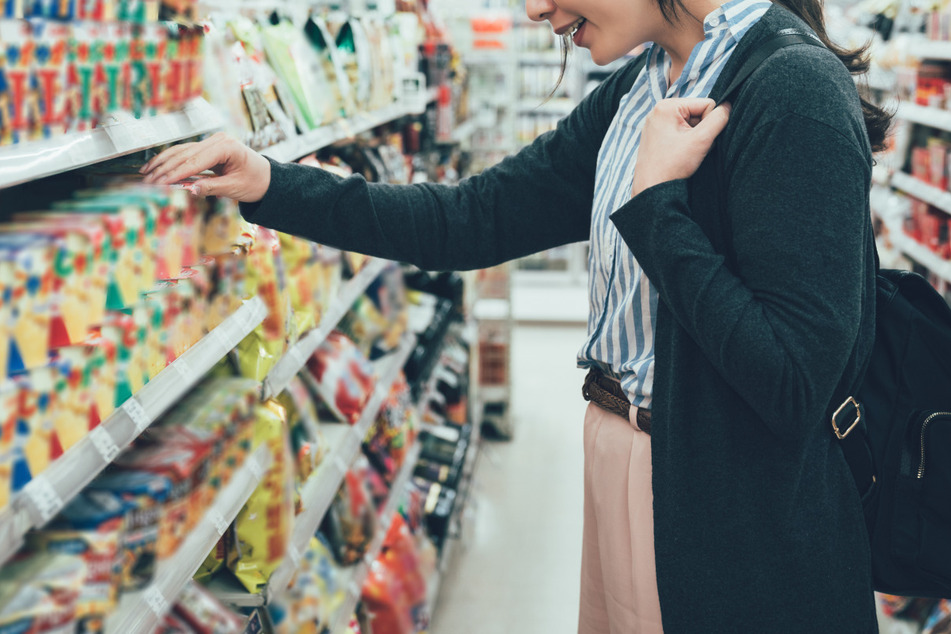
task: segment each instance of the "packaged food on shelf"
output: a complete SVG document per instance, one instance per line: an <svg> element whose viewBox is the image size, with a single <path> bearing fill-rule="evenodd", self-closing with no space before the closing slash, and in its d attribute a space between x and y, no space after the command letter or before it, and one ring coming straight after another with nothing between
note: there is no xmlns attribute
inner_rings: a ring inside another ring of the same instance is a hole
<svg viewBox="0 0 951 634"><path fill-rule="evenodd" d="M351 117L356 111L356 103L353 89L346 71L342 57L337 48L335 40L331 35L324 17L312 14L305 26L305 31L311 44L317 51L324 66L327 76L330 81L330 88L338 105L341 117Z"/></svg>
<svg viewBox="0 0 951 634"><path fill-rule="evenodd" d="M104 619L116 607L119 584L120 554L120 540L127 503L111 492L91 490L83 492L64 508L50 524L27 535L27 548L34 553L62 554L81 557L85 572L76 605L75 619L76 631L88 634L104 631Z"/></svg>
<svg viewBox="0 0 951 634"><path fill-rule="evenodd" d="M364 295L359 298L351 310L341 321L338 328L352 339L360 348L364 355L371 359L376 359L395 349L399 344L405 332L408 317L406 292L401 271L397 265L393 264L386 267L384 271L370 283Z"/></svg>
<svg viewBox="0 0 951 634"><path fill-rule="evenodd" d="M200 585L190 581L177 597L173 610L174 615L180 618L190 634L242 634L244 630L244 624L242 618L227 608L212 594Z"/></svg>
<svg viewBox="0 0 951 634"><path fill-rule="evenodd" d="M228 567L249 592L256 593L261 591L274 571L283 560L287 550L294 518L293 497L293 459L291 455L285 411L276 401L270 401L255 406L255 422L254 437L255 447L265 444L272 454L272 463L257 487L239 513L235 521L237 541L228 557Z"/></svg>
<svg viewBox="0 0 951 634"><path fill-rule="evenodd" d="M334 559L323 535L318 533L310 542L302 557L302 562L286 592L282 593L270 607L270 613L275 626L275 634L298 634L302 632L320 632L331 626L331 621L346 597L340 570Z"/></svg>
<svg viewBox="0 0 951 634"><path fill-rule="evenodd" d="M304 131L312 130L339 118L340 106L333 102L331 92L325 89L331 84L317 51L306 38L303 32L288 20L282 20L275 24L261 26L261 34L268 61L287 86L294 100L297 112L301 114Z"/></svg>
<svg viewBox="0 0 951 634"><path fill-rule="evenodd" d="M123 501L125 508L119 543L119 588L121 593L143 589L153 581L158 557L158 548L160 529L165 519L164 506L171 490L171 481L165 476L143 471L126 472L114 470L99 476L89 486L89 491L101 491L113 494Z"/></svg>
<svg viewBox="0 0 951 634"><path fill-rule="evenodd" d="M242 375L262 381L287 348L289 336L296 341L296 334L290 324L290 294L287 283L286 269L282 257L278 232L254 225L254 242L250 249L245 275L246 291L253 296L261 297L269 310L264 321L238 345Z"/></svg>
<svg viewBox="0 0 951 634"><path fill-rule="evenodd" d="M369 41L360 19L335 12L327 15L326 20L329 32L334 36L339 58L352 88L357 109L363 111L373 109L374 105L372 101L373 63Z"/></svg>
<svg viewBox="0 0 951 634"><path fill-rule="evenodd" d="M316 470L321 463L327 451L327 445L320 428L314 397L299 377L294 377L289 383L285 391L277 397L287 412L291 446L295 461L296 484L299 492L300 488ZM301 501L298 500L298 513Z"/></svg>
<svg viewBox="0 0 951 634"><path fill-rule="evenodd" d="M357 465L346 473L342 484L322 521L320 530L327 538L336 561L341 565L346 566L355 565L365 554L379 526L376 511L364 478L360 471L369 467L364 462L364 466Z"/></svg>
<svg viewBox="0 0 951 634"><path fill-rule="evenodd" d="M86 572L82 558L75 555L49 554L26 554L0 567L0 626L0 630L23 632L53 633L67 630L75 623L77 616L77 606Z"/></svg>
<svg viewBox="0 0 951 634"><path fill-rule="evenodd" d="M404 463L407 448L414 442L415 430L418 426L416 409L413 405L409 386L404 375L401 371L391 388L390 392L380 411L375 424L371 429L363 443L363 451L372 466L390 485Z"/></svg>
<svg viewBox="0 0 951 634"><path fill-rule="evenodd" d="M410 634L425 630L429 619L426 610L427 587L426 583L427 571L423 570L415 539L400 515L394 515L380 554L370 566L367 578L363 585L361 597L371 621L379 631Z"/></svg>
<svg viewBox="0 0 951 634"><path fill-rule="evenodd" d="M303 375L319 396L322 402L338 420L353 424L358 421L375 387L375 377L374 368L351 340L339 331L333 331L307 362L307 373Z"/></svg>

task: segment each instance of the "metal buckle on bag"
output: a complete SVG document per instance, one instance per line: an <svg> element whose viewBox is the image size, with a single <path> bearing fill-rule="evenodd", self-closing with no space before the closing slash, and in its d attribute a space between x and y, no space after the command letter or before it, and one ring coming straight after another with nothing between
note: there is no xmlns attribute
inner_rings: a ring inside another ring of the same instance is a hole
<svg viewBox="0 0 951 634"><path fill-rule="evenodd" d="M831 421L834 432L837 438L841 440L847 437L850 433L862 419L862 409L859 403L851 395L835 412L832 416ZM855 411L855 419L844 432L841 432L838 422L838 418L850 403Z"/></svg>

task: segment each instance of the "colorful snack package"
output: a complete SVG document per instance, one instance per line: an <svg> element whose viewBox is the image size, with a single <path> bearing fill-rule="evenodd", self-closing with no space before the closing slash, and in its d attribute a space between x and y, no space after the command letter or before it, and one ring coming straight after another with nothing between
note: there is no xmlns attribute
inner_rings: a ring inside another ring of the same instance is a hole
<svg viewBox="0 0 951 634"><path fill-rule="evenodd" d="M0 381L0 509L6 508L10 501L13 492L22 489L30 478L29 470L22 452L18 450L17 441L18 404L19 396L18 386L11 381Z"/></svg>
<svg viewBox="0 0 951 634"><path fill-rule="evenodd" d="M308 372L303 375L325 404L338 420L353 424L358 421L375 387L375 376L374 369L351 340L338 331L333 331L306 364Z"/></svg>
<svg viewBox="0 0 951 634"><path fill-rule="evenodd" d="M335 42L328 29L325 20L321 17L312 15L306 24L304 29L310 43L318 53L326 75L330 81L330 87L333 97L333 101L339 111L339 116L344 117L352 116L357 111L352 89Z"/></svg>
<svg viewBox="0 0 951 634"><path fill-rule="evenodd" d="M167 477L143 471L131 471L111 470L97 477L89 486L90 491L104 491L114 494L126 504L119 544L119 586L121 592L130 592L144 588L152 582L156 568L159 534L163 521L164 505L171 488L171 483Z"/></svg>
<svg viewBox="0 0 951 634"><path fill-rule="evenodd" d="M56 376L55 394L56 405L54 419L54 427L60 443L64 451L76 444L92 429L101 422L94 398L92 379L93 373L84 350L78 347L68 347L60 350L56 364L57 369Z"/></svg>
<svg viewBox="0 0 951 634"><path fill-rule="evenodd" d="M284 559L291 533L294 515L293 502L293 462L290 452L286 426L286 411L273 400L256 406L255 445L266 444L272 456L272 464L259 485L235 519L237 542L229 558L229 568L250 592L259 592L276 568Z"/></svg>
<svg viewBox="0 0 951 634"><path fill-rule="evenodd" d="M354 469L345 474L344 480L330 508L322 521L320 531L326 535L336 560L342 565L347 566L355 564L365 553L377 529L378 523L376 512L368 489L363 479Z"/></svg>
<svg viewBox="0 0 951 634"><path fill-rule="evenodd" d="M303 485L320 464L327 449L326 443L320 430L315 403L307 387L299 377L294 377L286 389L277 398L287 412L291 449L295 458L295 471L298 488Z"/></svg>
<svg viewBox="0 0 951 634"><path fill-rule="evenodd" d="M244 631L242 619L227 608L213 595L201 586L193 582L189 582L179 595L173 610L191 629L196 634L242 634Z"/></svg>
<svg viewBox="0 0 951 634"><path fill-rule="evenodd" d="M119 544L126 504L113 494L103 491L84 491L65 507L49 526L28 534L27 541L30 548L37 552L80 556L85 565L85 574L76 606L77 631L87 633L104 632L104 619L116 606L119 581L118 572Z"/></svg>
<svg viewBox="0 0 951 634"><path fill-rule="evenodd" d="M66 23L44 20L34 20L30 22L36 49L32 82L36 92L37 107L39 116L31 122L30 138L35 139L51 138L65 133L67 109L67 56L71 34L70 26Z"/></svg>
<svg viewBox="0 0 951 634"><path fill-rule="evenodd" d="M293 97L297 110L301 115L304 130L312 130L335 119L338 113L334 111L334 105L324 88L330 84L317 52L305 38L304 34L289 21L282 21L277 24L266 26L261 29L261 36L268 61L282 79Z"/></svg>
<svg viewBox="0 0 951 634"><path fill-rule="evenodd" d="M57 404L55 386L57 370L55 366L45 366L31 371L14 379L20 390L19 407L18 434L25 435L22 446L31 473L34 477L47 468L51 461L59 457L63 451L55 426Z"/></svg>
<svg viewBox="0 0 951 634"><path fill-rule="evenodd" d="M315 328L320 319L321 305L314 303L316 278L315 267L319 257L317 244L285 233L279 233L281 256L285 269L289 298L294 324L298 333L303 333Z"/></svg>
<svg viewBox="0 0 951 634"><path fill-rule="evenodd" d="M4 44L2 48L4 56L0 65L0 123L0 145L17 144L28 140L31 121L38 119L38 105L30 85L35 47L29 22L25 20L0 19L0 41Z"/></svg>
<svg viewBox="0 0 951 634"><path fill-rule="evenodd" d="M69 555L36 554L24 556L4 564L0 569L0 613L0 631L54 634L73 630L81 588L85 575L85 567L80 557Z"/></svg>
<svg viewBox="0 0 951 634"><path fill-rule="evenodd" d="M357 18L346 18L343 23L338 22L338 14L332 14L328 19L328 26L332 32L337 28L335 38L341 64L344 68L352 88L357 109L363 111L371 109L372 84L373 80L373 64L370 51L370 44L362 24Z"/></svg>
<svg viewBox="0 0 951 634"><path fill-rule="evenodd" d="M345 598L345 593L340 572L325 542L324 536L318 533L311 541L302 558L302 562L287 591L280 596L277 603L270 606L272 619L279 633L298 634L303 632L316 634L331 626L330 621L339 609Z"/></svg>
<svg viewBox="0 0 951 634"><path fill-rule="evenodd" d="M34 235L0 235L0 252L7 251L6 255L0 257L0 267L7 269L0 272L0 279L6 280L9 291L12 326L12 344L8 358L7 375L46 365L48 359L53 281L53 265L56 252L54 243L47 237Z"/></svg>

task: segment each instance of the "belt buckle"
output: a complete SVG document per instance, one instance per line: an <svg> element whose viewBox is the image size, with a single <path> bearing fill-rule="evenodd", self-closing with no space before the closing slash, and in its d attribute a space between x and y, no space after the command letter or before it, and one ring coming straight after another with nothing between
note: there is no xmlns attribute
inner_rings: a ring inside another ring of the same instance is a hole
<svg viewBox="0 0 951 634"><path fill-rule="evenodd" d="M835 434L838 439L842 440L848 436L858 424L862 420L863 412L862 406L851 396L842 403L832 416L831 423ZM855 418L844 432L840 431L838 418L846 409L850 404L855 410Z"/></svg>

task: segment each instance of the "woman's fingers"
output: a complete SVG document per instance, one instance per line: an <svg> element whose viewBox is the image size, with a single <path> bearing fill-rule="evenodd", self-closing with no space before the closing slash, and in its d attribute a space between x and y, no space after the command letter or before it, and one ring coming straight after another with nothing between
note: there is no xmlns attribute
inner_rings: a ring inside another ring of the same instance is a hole
<svg viewBox="0 0 951 634"><path fill-rule="evenodd" d="M143 173L147 174L145 183L173 183L192 176L223 163L225 156L223 149L227 147L228 136L220 133L198 143L191 143L175 146L163 152L147 163Z"/></svg>
<svg viewBox="0 0 951 634"><path fill-rule="evenodd" d="M710 109L710 110L695 127L695 131L699 134L704 142L708 142L708 146L711 145L716 138L726 126L730 117L731 107L729 103L724 103L719 106Z"/></svg>

